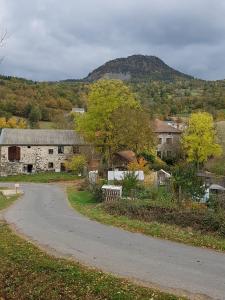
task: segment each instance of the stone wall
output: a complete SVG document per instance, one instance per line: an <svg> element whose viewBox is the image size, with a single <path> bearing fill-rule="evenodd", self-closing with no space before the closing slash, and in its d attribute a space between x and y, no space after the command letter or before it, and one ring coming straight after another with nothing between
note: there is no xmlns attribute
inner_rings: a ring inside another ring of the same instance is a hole
<svg viewBox="0 0 225 300"><path fill-rule="evenodd" d="M38 172L49 171L55 171L59 172L63 163L67 160L74 155L74 146L64 146L64 153L58 153L58 146L20 146L20 162L15 161L11 162L8 159L8 146L0 146L0 176L14 175L21 173L28 173L29 169L32 165L32 173ZM79 146L76 150L81 153L86 155L91 160L92 153L90 147L86 146Z"/></svg>

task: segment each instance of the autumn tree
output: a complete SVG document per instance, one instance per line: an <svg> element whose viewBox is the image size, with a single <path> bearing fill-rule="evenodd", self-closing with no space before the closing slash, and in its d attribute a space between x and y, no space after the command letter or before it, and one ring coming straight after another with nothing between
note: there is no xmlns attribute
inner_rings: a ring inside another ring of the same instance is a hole
<svg viewBox="0 0 225 300"><path fill-rule="evenodd" d="M0 118L0 128L20 128L22 129L27 128L27 124L25 120L20 118L12 117L8 119L7 119L3 117L4 118Z"/></svg>
<svg viewBox="0 0 225 300"><path fill-rule="evenodd" d="M90 142L100 149L105 163L109 162L111 157L114 150L112 147L114 144L113 138L114 140L113 132L115 125L116 120L112 118L112 114L118 110L123 108L132 109L138 108L140 105L136 100L134 96L126 85L122 81L116 80L100 80L92 85L88 96L87 105L87 113L84 114L78 117L76 121L76 129Z"/></svg>
<svg viewBox="0 0 225 300"><path fill-rule="evenodd" d="M197 112L199 113L194 113L190 116L188 127L184 134L182 138L182 145L187 157L188 162L192 162L196 164L198 170L200 165L204 163L211 157L216 157L222 155L222 149L220 145L216 143L216 132L214 126L213 117L209 113L203 112Z"/></svg>
<svg viewBox="0 0 225 300"><path fill-rule="evenodd" d="M129 149L133 151L137 154L140 154L142 152L150 153L154 149L155 141L155 137L152 130L151 121L148 112L144 111L141 107L133 107L135 108L127 107L122 107L112 113L110 117L111 123L113 124L111 140L112 145L111 146L114 152L116 151Z"/></svg>

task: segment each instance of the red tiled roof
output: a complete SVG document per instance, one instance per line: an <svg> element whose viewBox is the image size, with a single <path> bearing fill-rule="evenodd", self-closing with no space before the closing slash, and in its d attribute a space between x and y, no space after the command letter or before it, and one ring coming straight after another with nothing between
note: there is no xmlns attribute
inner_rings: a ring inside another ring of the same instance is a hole
<svg viewBox="0 0 225 300"><path fill-rule="evenodd" d="M154 132L157 133L177 133L181 134L182 133L181 130L178 129L169 125L164 121L162 121L158 119L157 118L154 122Z"/></svg>
<svg viewBox="0 0 225 300"><path fill-rule="evenodd" d="M132 162L136 160L136 156L134 152L130 150L125 150L123 151L117 152L116 154L129 162Z"/></svg>

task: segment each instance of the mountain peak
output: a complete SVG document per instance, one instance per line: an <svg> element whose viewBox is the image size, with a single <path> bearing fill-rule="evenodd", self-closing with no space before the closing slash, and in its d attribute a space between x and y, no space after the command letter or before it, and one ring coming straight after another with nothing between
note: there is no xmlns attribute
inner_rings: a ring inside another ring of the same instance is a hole
<svg viewBox="0 0 225 300"><path fill-rule="evenodd" d="M136 54L123 58L117 58L113 60L107 62L101 66L90 73L88 75L85 79L87 81L94 81L102 78L111 79L132 80L136 81L149 80L147 79L157 80L172 81L178 79L192 79L193 77L182 73L170 67L159 58L155 56Z"/></svg>

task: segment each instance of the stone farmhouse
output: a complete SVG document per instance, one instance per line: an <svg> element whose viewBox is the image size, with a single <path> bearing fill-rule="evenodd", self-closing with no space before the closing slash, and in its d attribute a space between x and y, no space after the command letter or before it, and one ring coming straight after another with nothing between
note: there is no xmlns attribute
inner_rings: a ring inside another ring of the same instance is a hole
<svg viewBox="0 0 225 300"><path fill-rule="evenodd" d="M31 173L47 171L54 171L56 172L65 171L65 161L74 155L79 154L84 154L88 157L90 164L93 157L93 150L91 146L86 144L82 138L73 130L56 130L34 129L6 129L2 129L0 137L0 176L12 175L22 173Z"/></svg>
<svg viewBox="0 0 225 300"><path fill-rule="evenodd" d="M179 154L180 150L180 140L182 132L182 131L174 126L172 126L165 121L163 121L156 119L154 123L154 131L156 135L158 140L157 147L157 155L161 158L173 158L177 156Z"/></svg>

